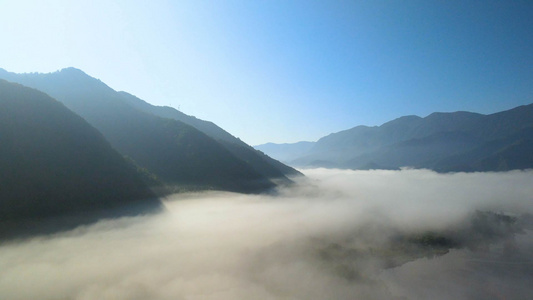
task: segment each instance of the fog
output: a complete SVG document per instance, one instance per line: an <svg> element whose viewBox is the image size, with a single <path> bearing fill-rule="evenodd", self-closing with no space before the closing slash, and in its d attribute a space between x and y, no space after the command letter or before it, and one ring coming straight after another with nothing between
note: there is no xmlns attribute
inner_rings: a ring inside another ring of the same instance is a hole
<svg viewBox="0 0 533 300"><path fill-rule="evenodd" d="M527 299L533 292L533 235L531 230L533 207L533 170L502 173L473 173L439 174L425 170L379 171L315 170L303 170L307 177L298 180L295 186L281 189L271 195L250 195L216 192L177 194L165 199L166 212L160 214L101 221L66 232L0 245L0 299L346 299Z"/></svg>

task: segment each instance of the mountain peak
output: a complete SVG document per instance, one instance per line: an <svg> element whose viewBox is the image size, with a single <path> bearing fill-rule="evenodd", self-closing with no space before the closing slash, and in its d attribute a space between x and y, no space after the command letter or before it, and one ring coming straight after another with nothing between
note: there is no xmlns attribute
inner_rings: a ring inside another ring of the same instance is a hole
<svg viewBox="0 0 533 300"><path fill-rule="evenodd" d="M458 111L454 112L434 112L427 116L425 119L438 118L455 116L464 117L471 117L482 116L482 114L472 112L462 111Z"/></svg>
<svg viewBox="0 0 533 300"><path fill-rule="evenodd" d="M80 69L79 69L72 67L68 67L60 70L59 72L63 73L76 74L81 74L88 75Z"/></svg>
<svg viewBox="0 0 533 300"><path fill-rule="evenodd" d="M398 124L404 124L416 122L422 119L422 118L416 115L406 115L408 116L403 116L387 122L381 125L380 127L384 128L394 126L398 126Z"/></svg>
<svg viewBox="0 0 533 300"><path fill-rule="evenodd" d="M63 75L64 76L82 78L92 78L92 77L80 69L72 67L67 67L55 72L57 74Z"/></svg>
<svg viewBox="0 0 533 300"><path fill-rule="evenodd" d="M74 75L78 75L89 76L84 72L80 69L79 69L72 67L66 67L68 68L63 68L59 70L53 72L45 73L38 72L24 73L19 73L7 71L6 69L2 68L0 68L0 73L8 74L27 75L25 74L34 75L40 75L56 73L57 74L65 74L70 76Z"/></svg>

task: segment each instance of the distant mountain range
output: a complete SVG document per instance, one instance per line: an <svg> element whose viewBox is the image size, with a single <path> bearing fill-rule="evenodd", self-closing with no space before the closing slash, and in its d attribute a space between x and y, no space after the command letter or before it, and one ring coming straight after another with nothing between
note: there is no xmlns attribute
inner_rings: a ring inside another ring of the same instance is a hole
<svg viewBox="0 0 533 300"><path fill-rule="evenodd" d="M72 111L80 116L102 133L115 149L138 167L144 174L144 181L156 190L162 189L167 192L196 189L215 189L242 192L260 192L273 188L279 183L290 183L288 176L301 174L297 171L275 160L254 149L214 124L188 116L170 107L159 107L151 105L125 92L117 92L98 80L75 68L68 68L57 72L46 74L33 73L17 74L0 69L0 78L40 90L61 102Z"/></svg>
<svg viewBox="0 0 533 300"><path fill-rule="evenodd" d="M56 100L41 92L21 85L0 80L0 237L3 236L6 222L27 219L43 218L67 214L93 212L134 204L142 204L152 208L160 208L160 202L143 181L135 166L129 163L117 152L111 146L97 130Z"/></svg>
<svg viewBox="0 0 533 300"><path fill-rule="evenodd" d="M259 145L255 148L290 165L298 167L315 167L357 169L397 169L403 167L426 168L441 172L472 171L500 171L533 168L533 104L531 104L488 115L466 112L434 113L424 118L416 116L404 116L376 127L359 126L323 137L316 142L303 142L292 144L270 144Z"/></svg>

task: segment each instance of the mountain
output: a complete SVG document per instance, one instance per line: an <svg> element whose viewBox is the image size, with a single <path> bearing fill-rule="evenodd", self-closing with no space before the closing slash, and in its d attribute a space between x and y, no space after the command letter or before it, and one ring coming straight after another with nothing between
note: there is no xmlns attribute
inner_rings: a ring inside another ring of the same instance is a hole
<svg viewBox="0 0 533 300"><path fill-rule="evenodd" d="M442 172L457 171L498 171L533 168L533 152L531 146L533 139L533 103L489 115L467 112L433 113L424 118L416 116L405 116L375 127L361 126L328 135L311 144L306 144L307 150L301 152L286 163L301 167L315 167L361 169L397 169L401 167L427 168ZM301 147L297 144L289 144L279 145L271 144L258 146L262 151L276 158L287 158L279 152L292 153Z"/></svg>
<svg viewBox="0 0 533 300"><path fill-rule="evenodd" d="M140 204L157 209L161 203L144 183L134 166L125 161L111 146L99 132L80 117L72 112L59 102L40 91L0 79L0 226L2 230L6 222L38 218L55 217L75 213L93 212L135 204Z"/></svg>
<svg viewBox="0 0 533 300"><path fill-rule="evenodd" d="M287 143L283 144L268 143L254 146L254 148L258 150L268 154L269 156L276 157L280 162L288 163L309 151L315 143L306 141L303 141L291 144Z"/></svg>
<svg viewBox="0 0 533 300"><path fill-rule="evenodd" d="M275 186L270 178L280 178L289 181L283 174L277 173L272 176L266 176L267 170L259 170L244 159L240 158L212 138L195 128L175 118L162 117L131 104L128 94L115 91L100 81L75 68L68 68L57 72L46 74L15 74L0 69L0 77L43 91L60 101L73 111L81 116L102 133L115 149L132 160L141 168L156 176L158 181L167 187L171 187L172 191L184 189L217 189L241 192L258 192L267 190ZM213 123L212 128L217 128Z"/></svg>
<svg viewBox="0 0 533 300"><path fill-rule="evenodd" d="M189 125L199 130L217 141L230 152L237 157L243 160L249 164L258 172L264 176L271 179L276 179L286 181L286 176L298 176L302 174L296 170L277 161L248 145L239 139L235 137L212 122L202 120L192 116L187 115L171 107L157 106L152 105L132 95L125 92L119 92L125 102L142 111L153 114L160 117L177 120Z"/></svg>
<svg viewBox="0 0 533 300"><path fill-rule="evenodd" d="M494 139L484 142L470 150L446 157L434 163L433 169L443 172L458 171L503 171L517 169L524 169L533 168L533 125L519 130L512 134L502 138Z"/></svg>

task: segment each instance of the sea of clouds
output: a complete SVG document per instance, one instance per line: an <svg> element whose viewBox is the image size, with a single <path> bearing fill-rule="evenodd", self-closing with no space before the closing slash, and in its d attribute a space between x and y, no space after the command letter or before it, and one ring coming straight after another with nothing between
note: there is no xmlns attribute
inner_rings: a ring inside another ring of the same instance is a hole
<svg viewBox="0 0 533 300"><path fill-rule="evenodd" d="M517 171L502 173L468 173L438 174L429 170L373 171L358 171L315 169L304 171L306 178L297 179L294 186L281 189L271 195L246 195L222 192L210 192L172 195L164 200L166 211L160 214L105 220L69 231L0 245L0 299L218 299L525 299L533 293L533 235L527 221L533 211L533 171ZM515 218L521 224L517 231L506 231L490 241L482 241L472 247L457 245L440 252L430 248L399 247L400 243L425 232L482 232L486 229L468 225L476 211L490 211Z"/></svg>

